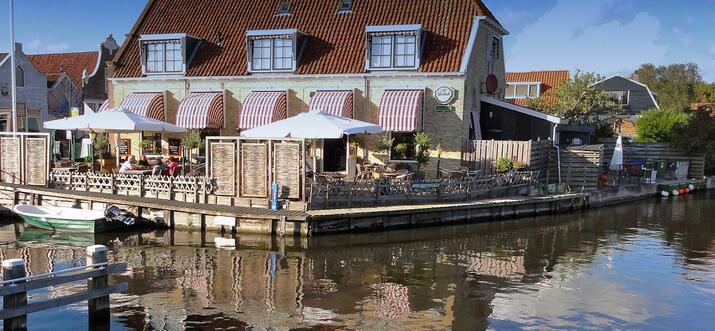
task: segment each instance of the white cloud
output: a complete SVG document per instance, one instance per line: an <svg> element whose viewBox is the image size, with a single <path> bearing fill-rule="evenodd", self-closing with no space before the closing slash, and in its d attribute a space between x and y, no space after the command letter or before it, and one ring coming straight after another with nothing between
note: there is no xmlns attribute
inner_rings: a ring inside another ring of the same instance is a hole
<svg viewBox="0 0 715 331"><path fill-rule="evenodd" d="M515 42L506 61L507 70L514 71L546 69L562 69L593 71L603 74L629 73L645 62L662 63L666 56L667 47L657 42L661 25L658 19L644 12L639 13L630 21L624 22L613 19L614 13L623 9L615 7L613 0L597 0L581 1L559 0L554 8L515 36Z"/></svg>
<svg viewBox="0 0 715 331"><path fill-rule="evenodd" d="M35 38L31 40L23 43L23 51L28 54L43 53L50 53L63 52L69 50L69 46L66 42L54 43L49 44L38 38Z"/></svg>

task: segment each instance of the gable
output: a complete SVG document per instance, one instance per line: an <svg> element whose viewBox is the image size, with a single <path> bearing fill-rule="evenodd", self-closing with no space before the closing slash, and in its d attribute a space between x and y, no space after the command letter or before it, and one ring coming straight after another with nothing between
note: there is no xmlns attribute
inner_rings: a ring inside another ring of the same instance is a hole
<svg viewBox="0 0 715 331"><path fill-rule="evenodd" d="M139 35L185 33L202 39L202 45L197 51L186 72L186 76L238 76L247 74L246 41L246 30L298 29L308 35L295 74L340 74L365 72L365 62L366 26L389 25L422 24L425 31L425 41L420 72L458 72L466 50L474 16L494 17L480 0L389 0L367 0L355 1L351 13L338 13L339 0L293 0L292 15L277 15L282 0L155 0L150 2L116 57L116 68L114 77L142 77Z"/></svg>
<svg viewBox="0 0 715 331"><path fill-rule="evenodd" d="M88 75L95 71L99 58L99 52L93 51L91 52L59 53L53 54L46 54L28 55L28 58L39 71L48 77L48 81L53 82L60 78L62 74L66 74L77 88L83 87L82 80L82 74L86 71Z"/></svg>

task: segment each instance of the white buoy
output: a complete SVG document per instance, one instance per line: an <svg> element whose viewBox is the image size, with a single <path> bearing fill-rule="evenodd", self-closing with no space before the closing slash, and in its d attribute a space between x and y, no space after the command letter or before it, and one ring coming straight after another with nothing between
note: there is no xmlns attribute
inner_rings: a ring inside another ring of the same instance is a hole
<svg viewBox="0 0 715 331"><path fill-rule="evenodd" d="M679 195L679 191L677 190L673 190L672 193L673 196L677 196Z"/></svg>
<svg viewBox="0 0 715 331"><path fill-rule="evenodd" d="M671 194L669 192L665 191L661 191L661 196L666 197L667 197Z"/></svg>
<svg viewBox="0 0 715 331"><path fill-rule="evenodd" d="M691 183L688 187L690 191L691 191L695 190L695 186L692 184Z"/></svg>

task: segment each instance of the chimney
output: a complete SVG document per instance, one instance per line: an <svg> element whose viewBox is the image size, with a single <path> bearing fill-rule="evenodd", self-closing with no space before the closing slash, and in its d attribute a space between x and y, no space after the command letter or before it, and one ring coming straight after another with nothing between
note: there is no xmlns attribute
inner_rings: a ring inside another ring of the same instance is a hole
<svg viewBox="0 0 715 331"><path fill-rule="evenodd" d="M15 45L15 49L17 53L21 53L23 52L22 43L16 42Z"/></svg>

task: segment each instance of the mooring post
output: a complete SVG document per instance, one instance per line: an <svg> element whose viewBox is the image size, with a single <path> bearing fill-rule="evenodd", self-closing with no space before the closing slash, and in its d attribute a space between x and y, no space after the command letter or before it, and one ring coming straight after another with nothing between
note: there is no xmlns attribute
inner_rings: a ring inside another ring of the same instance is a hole
<svg viewBox="0 0 715 331"><path fill-rule="evenodd" d="M2 262L3 276L3 280L8 280L26 277L26 262L22 259L9 259ZM9 295L3 297L3 309L19 308L23 306L27 305L27 293L25 292ZM6 319L3 321L4 330L27 330L27 315Z"/></svg>
<svg viewBox="0 0 715 331"><path fill-rule="evenodd" d="M109 330L110 314L109 294L108 295L88 300L89 330ZM90 265L108 262L107 253L107 247L103 245L93 245L87 247L86 265ZM108 285L108 275L104 275L88 279L87 284L88 291L106 288Z"/></svg>

